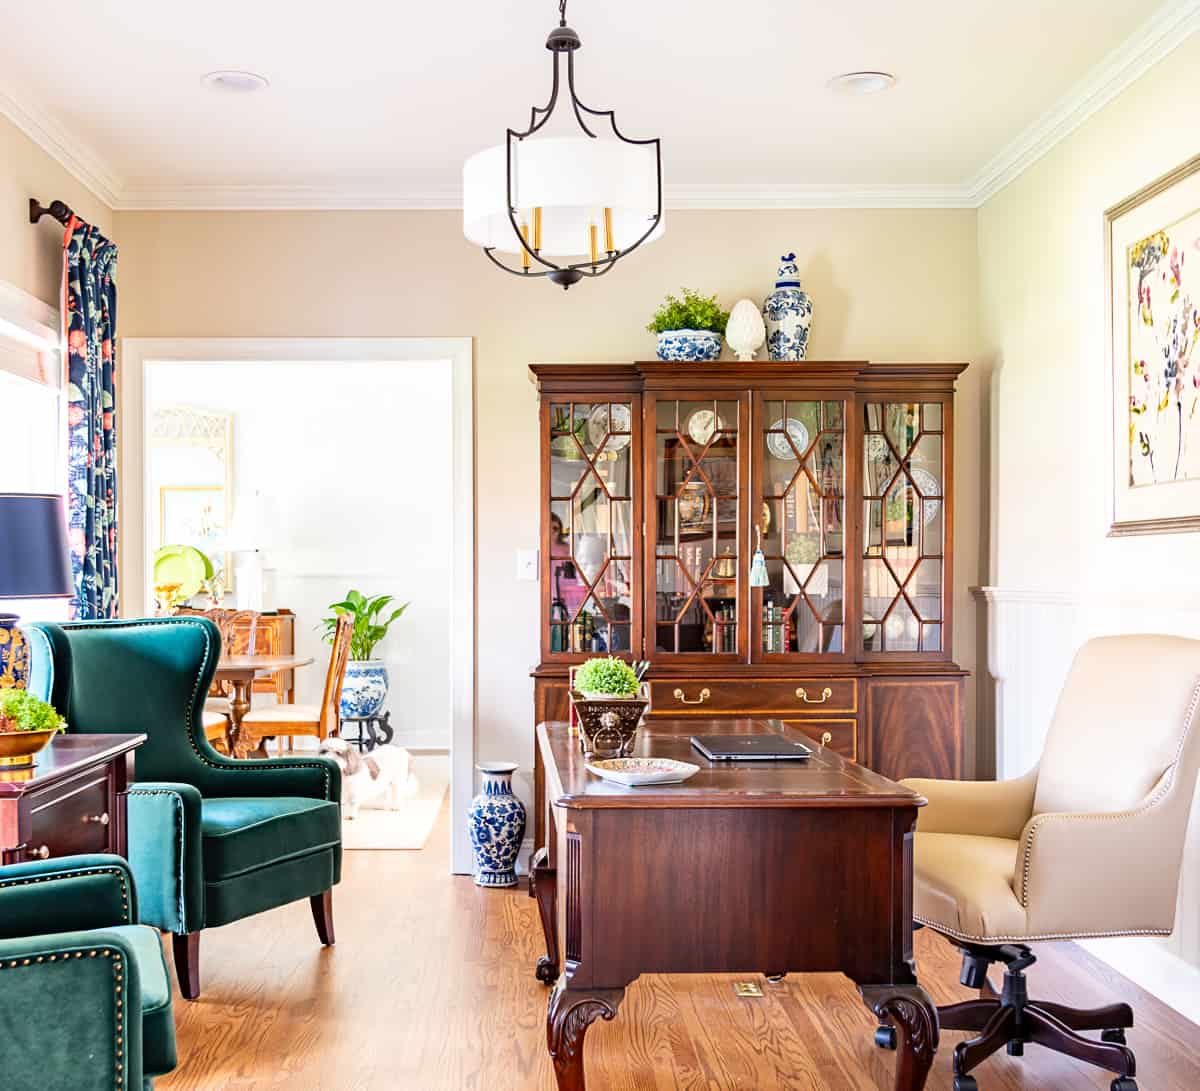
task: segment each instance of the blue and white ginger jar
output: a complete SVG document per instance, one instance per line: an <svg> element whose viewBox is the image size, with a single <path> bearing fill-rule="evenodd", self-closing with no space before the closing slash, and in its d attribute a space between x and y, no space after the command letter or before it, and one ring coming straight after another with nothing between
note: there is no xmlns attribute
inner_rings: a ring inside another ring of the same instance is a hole
<svg viewBox="0 0 1200 1091"><path fill-rule="evenodd" d="M694 362L713 361L719 359L722 349L722 334L706 330L680 329L660 332L657 336L657 355L660 360L678 362Z"/></svg>
<svg viewBox="0 0 1200 1091"><path fill-rule="evenodd" d="M517 884L515 866L526 828L526 812L523 802L512 793L512 776L518 767L515 763L480 763L477 768L482 778L482 790L472 801L468 811L469 832L476 859L475 884L484 887L511 887Z"/></svg>
<svg viewBox="0 0 1200 1091"><path fill-rule="evenodd" d="M380 712L388 695L389 677L384 661L377 659L364 660L351 660L347 663L340 701L340 714L343 719L374 716Z"/></svg>
<svg viewBox="0 0 1200 1091"><path fill-rule="evenodd" d="M806 358L813 308L809 295L801 289L798 269L794 252L782 256L775 289L764 302L763 313L766 328L769 359L776 361L800 361Z"/></svg>

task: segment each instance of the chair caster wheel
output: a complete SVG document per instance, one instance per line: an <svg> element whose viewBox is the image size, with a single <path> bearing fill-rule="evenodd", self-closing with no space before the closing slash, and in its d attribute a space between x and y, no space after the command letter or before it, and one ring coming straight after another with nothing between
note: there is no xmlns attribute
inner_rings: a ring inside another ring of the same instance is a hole
<svg viewBox="0 0 1200 1091"><path fill-rule="evenodd" d="M960 1075L953 1078L953 1091L978 1091L978 1086L975 1078L969 1075Z"/></svg>
<svg viewBox="0 0 1200 1091"><path fill-rule="evenodd" d="M1101 1039L1103 1042L1123 1045L1127 1044L1126 1037L1124 1029L1117 1028L1113 1029L1104 1030L1101 1035Z"/></svg>
<svg viewBox="0 0 1200 1091"><path fill-rule="evenodd" d="M897 1047L897 1036L896 1031L892 1026L880 1025L875 1032L874 1039L875 1045L879 1048L889 1050L895 1050Z"/></svg>
<svg viewBox="0 0 1200 1091"><path fill-rule="evenodd" d="M1134 1079L1127 1077L1121 1077L1114 1080L1111 1085L1111 1091L1138 1091L1136 1083Z"/></svg>

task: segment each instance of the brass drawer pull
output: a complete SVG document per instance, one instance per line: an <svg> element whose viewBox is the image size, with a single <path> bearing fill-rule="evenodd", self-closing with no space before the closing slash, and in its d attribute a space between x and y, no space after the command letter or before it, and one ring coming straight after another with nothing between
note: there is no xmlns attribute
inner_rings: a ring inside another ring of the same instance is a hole
<svg viewBox="0 0 1200 1091"><path fill-rule="evenodd" d="M821 741L822 748L823 747L830 745L832 741L832 732L826 731L822 734Z"/></svg>
<svg viewBox="0 0 1200 1091"><path fill-rule="evenodd" d="M802 687L798 687L795 691L795 696L807 704L824 704L832 695L832 690L829 686L824 688L820 699L813 699L808 697L806 689Z"/></svg>
<svg viewBox="0 0 1200 1091"><path fill-rule="evenodd" d="M675 688L673 695L677 701L685 704L700 705L708 701L711 696L710 690L707 687L700 690L697 698L693 699L687 698L682 688Z"/></svg>
<svg viewBox="0 0 1200 1091"><path fill-rule="evenodd" d="M85 815L82 820L85 823L96 823L102 826L108 826L110 822L109 813L105 812L99 815Z"/></svg>
<svg viewBox="0 0 1200 1091"><path fill-rule="evenodd" d="M44 860L48 859L50 855L50 851L47 845L43 845L36 849L30 850L29 854L32 858Z"/></svg>

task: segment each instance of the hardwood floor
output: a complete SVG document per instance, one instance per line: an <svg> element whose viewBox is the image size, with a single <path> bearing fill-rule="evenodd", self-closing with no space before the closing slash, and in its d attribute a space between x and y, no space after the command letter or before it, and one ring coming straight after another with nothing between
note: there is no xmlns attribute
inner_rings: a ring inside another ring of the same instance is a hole
<svg viewBox="0 0 1200 1091"><path fill-rule="evenodd" d="M202 935L203 996L190 1004L176 995L180 1068L155 1083L160 1091L516 1091L552 1091L554 1083L545 1049L544 1019L547 991L532 976L541 938L535 904L523 891L480 891L468 878L447 876L449 826L447 808L423 852L347 852L343 880L335 895L337 947L321 949L306 901ZM872 1047L873 1023L849 982L837 975L811 975L763 985L763 999L736 998L731 977L649 977L630 986L616 1022L593 1025L586 1043L590 1091L854 1091L890 1087L894 1056ZM1137 1053L1141 1091L1180 1091L1200 1087L1200 1030L1073 945L1042 945L1029 981L1032 995L1082 1006L1123 999L1133 1004L1138 1022L1128 1039ZM1030 1046L1025 1058L992 1058L976 1072L983 1091L1108 1088L1111 1077ZM916 935L921 979L939 1004L965 998L953 948L927 930ZM962 1034L945 1032L928 1088L949 1091L951 1048Z"/></svg>

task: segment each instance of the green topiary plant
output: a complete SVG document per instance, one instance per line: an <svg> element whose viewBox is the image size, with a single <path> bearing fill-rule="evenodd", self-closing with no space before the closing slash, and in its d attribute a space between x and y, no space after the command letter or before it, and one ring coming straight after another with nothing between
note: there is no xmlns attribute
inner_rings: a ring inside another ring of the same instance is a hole
<svg viewBox="0 0 1200 1091"><path fill-rule="evenodd" d="M66 725L65 721L51 705L23 689L5 688L0 690L0 732L63 730Z"/></svg>
<svg viewBox="0 0 1200 1091"><path fill-rule="evenodd" d="M601 658L593 658L588 660L575 671L575 688L583 694L600 694L617 697L632 696L636 694L639 686L637 675L628 663L618 658L612 656Z"/></svg>
<svg viewBox="0 0 1200 1091"><path fill-rule="evenodd" d="M668 331L686 329L711 331L723 335L726 329L730 312L722 310L715 295L707 297L684 287L682 300L669 293L664 302L655 312L646 330L656 334Z"/></svg>

